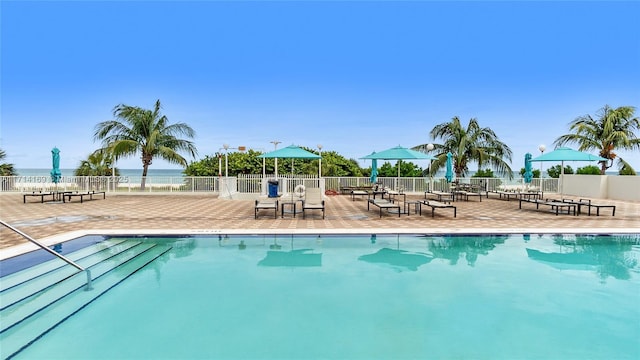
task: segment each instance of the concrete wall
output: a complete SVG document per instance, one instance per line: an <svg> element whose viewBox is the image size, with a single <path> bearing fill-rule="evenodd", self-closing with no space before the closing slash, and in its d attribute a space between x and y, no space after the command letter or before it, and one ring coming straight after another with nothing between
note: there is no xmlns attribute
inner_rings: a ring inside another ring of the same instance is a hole
<svg viewBox="0 0 640 360"><path fill-rule="evenodd" d="M640 201L640 176L619 176L597 175L565 175L563 179L563 194L579 197L608 199L617 200L625 200Z"/></svg>
<svg viewBox="0 0 640 360"><path fill-rule="evenodd" d="M608 198L618 200L625 200L640 201L640 176L608 176Z"/></svg>

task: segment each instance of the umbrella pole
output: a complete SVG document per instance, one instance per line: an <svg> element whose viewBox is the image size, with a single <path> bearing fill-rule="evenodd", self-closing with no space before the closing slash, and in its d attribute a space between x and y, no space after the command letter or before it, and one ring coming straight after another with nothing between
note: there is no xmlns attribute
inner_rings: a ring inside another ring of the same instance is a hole
<svg viewBox="0 0 640 360"><path fill-rule="evenodd" d="M564 181L563 176L564 178L564 161L562 161L561 164L561 168L560 183L559 190L560 188L561 201L563 201L564 200L563 195L563 191Z"/></svg>
<svg viewBox="0 0 640 360"><path fill-rule="evenodd" d="M398 160L397 164L398 170L398 175L396 181L395 191L399 191L399 184L400 172L400 168L401 160Z"/></svg>

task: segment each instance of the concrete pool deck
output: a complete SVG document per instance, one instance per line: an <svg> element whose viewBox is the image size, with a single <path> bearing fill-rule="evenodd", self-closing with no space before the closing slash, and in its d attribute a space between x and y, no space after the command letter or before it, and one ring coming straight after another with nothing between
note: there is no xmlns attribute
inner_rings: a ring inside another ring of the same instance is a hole
<svg viewBox="0 0 640 360"><path fill-rule="evenodd" d="M378 208L373 207L367 212L367 199L341 195L326 197L326 216L323 221L320 211L314 211L303 220L300 213L294 219L290 213L274 219L273 211L262 210L258 219L254 219L254 200L219 199L214 194L193 194L185 195L165 194L107 195L106 199L101 199L80 202L75 199L69 203L42 203L35 199L28 199L24 204L22 193L0 194L0 219L38 240L49 244L89 234L212 234L302 233L313 234L342 233L538 233L640 233L640 202L592 199L593 203L616 205L615 216L611 216L611 209L602 208L599 216L582 214L578 216L563 214L557 216L544 206L537 211L534 204L524 204L520 210L518 200L509 201L493 196L481 200L456 201L457 218L450 209L437 209L432 219L430 207L423 207L422 215L414 214L398 216L384 213L380 219ZM0 248L3 259L33 249L33 245L5 227L0 225ZM422 199L422 194L407 195L407 200Z"/></svg>

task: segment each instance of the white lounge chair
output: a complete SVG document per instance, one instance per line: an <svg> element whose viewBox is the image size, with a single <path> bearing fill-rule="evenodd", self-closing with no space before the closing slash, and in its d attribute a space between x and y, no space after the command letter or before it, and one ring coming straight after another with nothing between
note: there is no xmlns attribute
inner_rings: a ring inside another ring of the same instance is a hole
<svg viewBox="0 0 640 360"><path fill-rule="evenodd" d="M255 210L254 218L257 219L259 210L272 209L274 209L274 217L277 218L278 208L278 200L255 200L255 205L254 212Z"/></svg>
<svg viewBox="0 0 640 360"><path fill-rule="evenodd" d="M303 201L302 209L303 215L303 219L306 218L306 210L322 210L322 218L325 219L325 202L323 199L322 193L320 188L307 188L306 191L305 198Z"/></svg>

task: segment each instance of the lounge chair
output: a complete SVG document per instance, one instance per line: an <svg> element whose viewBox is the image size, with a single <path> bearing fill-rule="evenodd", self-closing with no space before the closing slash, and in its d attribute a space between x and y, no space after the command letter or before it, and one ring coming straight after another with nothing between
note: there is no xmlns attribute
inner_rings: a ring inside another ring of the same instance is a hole
<svg viewBox="0 0 640 360"><path fill-rule="evenodd" d="M71 202L72 197L79 197L81 203L83 202L85 197L89 197L89 201L94 199L94 195L102 195L104 200L105 198L106 200L106 192L104 191L90 191L86 192L64 192L63 195L63 202L66 197L66 201Z"/></svg>
<svg viewBox="0 0 640 360"><path fill-rule="evenodd" d="M454 192L455 197L459 199L463 199L464 197L465 201L469 201L469 197L477 196L480 202L482 198L482 194L480 192L470 191L460 190L462 191L455 191L455 194Z"/></svg>
<svg viewBox="0 0 640 360"><path fill-rule="evenodd" d="M355 201L355 196L364 196L369 197L370 193L369 191L363 190L351 190L350 194L351 194L352 201Z"/></svg>
<svg viewBox="0 0 640 360"><path fill-rule="evenodd" d="M453 201L453 193L449 192L437 191L427 191L429 192L425 192L425 200L429 200L429 196L433 196L437 197L437 201L442 202L449 202L449 203Z"/></svg>
<svg viewBox="0 0 640 360"><path fill-rule="evenodd" d="M33 192L31 193L27 193L23 194L23 203L27 203L26 202L27 197L39 197L41 201L41 203L44 203L45 197L49 196L53 197L51 201L54 201L56 197L56 193L50 192Z"/></svg>
<svg viewBox="0 0 640 360"><path fill-rule="evenodd" d="M522 209L522 202L531 203L535 203L538 211L541 205L550 206L552 211L556 211L555 212L556 217L560 213L560 209L564 208L567 212L567 214L571 214L573 211L573 215L578 215L576 209L578 205L573 203L565 202L549 199L541 200L543 199L535 199L525 198L521 197L519 201L519 208Z"/></svg>
<svg viewBox="0 0 640 360"><path fill-rule="evenodd" d="M370 208L370 204L378 207L379 208L380 218L382 217L382 210L385 209L397 209L398 216L399 218L401 214L400 205L397 203L395 203L386 199L369 199L367 205L367 209L369 212Z"/></svg>
<svg viewBox="0 0 640 360"><path fill-rule="evenodd" d="M438 208L438 209L443 208L452 208L454 213L454 218L457 217L457 210L456 206L452 205L449 202L448 204L433 200L423 200L421 205L423 205L428 206L432 208L432 217L435 217L435 209ZM421 206L420 208L420 216L421 214Z"/></svg>
<svg viewBox="0 0 640 360"><path fill-rule="evenodd" d="M596 208L596 216L600 216L600 208L612 208L612 216L615 216L616 205L600 204L593 204L590 199L582 199L582 198L576 201L569 199L564 199L561 201L568 203L577 205L578 213L579 215L581 212L581 207L584 206L588 207L588 216L590 216L592 207Z"/></svg>
<svg viewBox="0 0 640 360"><path fill-rule="evenodd" d="M325 219L325 202L322 197L322 193L320 188L308 188L306 191L305 198L303 201L302 207L303 219L306 218L306 210L322 210L322 218Z"/></svg>
<svg viewBox="0 0 640 360"><path fill-rule="evenodd" d="M277 218L278 208L278 200L255 200L255 204L254 211L255 211L254 218L257 219L259 210L268 210L273 209L274 211L274 218Z"/></svg>
<svg viewBox="0 0 640 360"><path fill-rule="evenodd" d="M499 195L499 199L506 199L508 202L512 196L516 199L525 198L543 199L543 193L539 191L531 191L533 190L525 191L509 191L497 190L492 192Z"/></svg>

